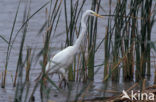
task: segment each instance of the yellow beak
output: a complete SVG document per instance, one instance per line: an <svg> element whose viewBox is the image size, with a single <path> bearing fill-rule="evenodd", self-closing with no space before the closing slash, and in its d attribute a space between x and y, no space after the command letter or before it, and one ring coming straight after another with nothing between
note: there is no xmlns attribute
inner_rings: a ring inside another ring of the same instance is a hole
<svg viewBox="0 0 156 102"><path fill-rule="evenodd" d="M96 13L93 13L94 16L102 18L104 17Z"/></svg>

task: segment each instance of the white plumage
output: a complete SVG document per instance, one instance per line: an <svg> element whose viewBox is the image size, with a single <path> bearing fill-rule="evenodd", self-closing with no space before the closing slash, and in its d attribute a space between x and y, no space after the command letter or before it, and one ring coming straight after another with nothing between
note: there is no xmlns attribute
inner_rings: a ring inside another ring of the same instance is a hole
<svg viewBox="0 0 156 102"><path fill-rule="evenodd" d="M85 32L86 32L86 22L88 15L93 16L102 17L93 11L91 10L87 10L83 13L81 21L81 27L82 29L80 34L78 38L73 46L69 46L58 53L53 57L50 60L47 64L46 67L46 72L49 73L60 73L64 79L65 78L67 81L67 75L68 77L67 71L68 73L68 67L72 64L74 57L74 56L78 51L80 47L81 43L82 39L83 40Z"/></svg>
<svg viewBox="0 0 156 102"><path fill-rule="evenodd" d="M47 63L46 67L46 71L48 71L48 73L58 73L62 74L64 78L67 78L66 72L68 67L72 64L75 53L73 46L68 46L68 47L64 49L58 53L53 57L52 57L48 63Z"/></svg>

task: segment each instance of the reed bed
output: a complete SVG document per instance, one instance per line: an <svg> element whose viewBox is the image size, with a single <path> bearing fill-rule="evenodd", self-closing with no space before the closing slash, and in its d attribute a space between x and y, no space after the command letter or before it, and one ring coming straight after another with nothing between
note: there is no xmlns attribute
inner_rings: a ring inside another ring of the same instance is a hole
<svg viewBox="0 0 156 102"><path fill-rule="evenodd" d="M115 2L115 9L112 9L112 0L108 0L109 7L107 15L103 13L105 13L105 9L102 4L103 0L92 0L91 2L90 9L98 13L104 14L104 17L108 17L106 27L100 27L104 29L104 37L99 44L97 43L98 27L98 22L99 18L89 17L87 21L87 35L85 39L84 44L81 45L80 52L75 58L73 64L70 66L68 75L69 83L68 92L64 93L64 89L59 88L57 84L49 77L45 71L45 67L47 63L50 59L50 53L54 51L50 47L54 45L51 41L56 33L57 29L62 29L59 26L61 16L65 17L64 18L65 28L65 42L63 46L64 48L68 46L73 45L75 40L79 36L81 29L81 25L79 22L81 18L81 15L87 2L86 0L78 1L80 0L75 1L71 0L70 1L64 0L50 0L44 4L40 7L32 14L30 14L30 10L31 0L26 0L25 9L23 13L23 20L22 25L16 33L14 31L17 17L19 12L20 6L22 1L19 0L10 35L9 40L0 35L0 38L5 41L8 45L7 49L5 67L4 71L2 75L2 80L1 87L5 89L6 83L8 66L11 52L14 45L15 40L19 33L22 33L19 52L18 54L17 65L13 82L13 87L16 87L15 93L14 102L35 102L35 93L39 87L40 93L40 100L43 102L51 102L50 97L51 90L56 90L60 93L67 94L67 99L64 101L68 102L71 101L73 86L74 88L74 83L78 84L78 88L82 82L86 83L83 85L81 90L77 89L75 98L72 101L77 102L82 101L86 102L95 101L106 101L119 102L124 101L119 98L123 95L116 96L111 99L105 96L110 81L118 83L123 79L122 83L130 82L134 82L135 84L127 90L132 90L137 83L141 91L145 91L154 90L151 92L155 93L156 74L151 74L151 64L152 60L151 55L152 50L156 51L155 43L151 38L152 29L155 23L156 5L153 0L119 0ZM43 35L43 45L39 52L35 55L36 51L32 50L31 46L27 48L27 52L26 56L23 55L25 43L25 40L27 37L29 22L35 15L39 13L44 8L46 18L44 23L42 27L38 30L38 36ZM101 87L102 93L102 97L98 97L94 99L85 99L85 95L86 96L95 80L95 75L103 68L103 83L106 83ZM41 71L40 75L35 83L34 87L30 90L31 83L30 76L31 71L32 67L32 63L40 63ZM103 51L104 58L102 64L95 65L95 56L98 50L102 45L104 46ZM154 75L154 86L146 89L144 79L150 79L151 75ZM48 82L52 87L47 86ZM13 39L13 34L16 36Z"/></svg>

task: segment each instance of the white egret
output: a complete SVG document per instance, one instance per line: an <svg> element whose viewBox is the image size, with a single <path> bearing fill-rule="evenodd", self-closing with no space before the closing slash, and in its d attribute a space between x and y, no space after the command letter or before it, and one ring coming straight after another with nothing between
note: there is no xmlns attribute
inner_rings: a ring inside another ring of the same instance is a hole
<svg viewBox="0 0 156 102"><path fill-rule="evenodd" d="M47 63L45 71L48 73L46 74L57 73L61 74L64 79L67 80L68 73L68 69L71 64L72 64L74 57L78 51L80 47L80 45L84 37L86 30L86 25L87 17L90 16L103 17L91 10L87 10L83 13L81 21L81 32L78 38L73 46L69 46L56 54L54 57L50 58L50 61Z"/></svg>

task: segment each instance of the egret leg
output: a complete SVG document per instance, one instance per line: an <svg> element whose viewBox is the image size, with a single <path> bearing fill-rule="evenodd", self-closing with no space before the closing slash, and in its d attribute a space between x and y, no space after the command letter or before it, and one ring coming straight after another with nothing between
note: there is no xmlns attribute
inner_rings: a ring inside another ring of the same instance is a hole
<svg viewBox="0 0 156 102"><path fill-rule="evenodd" d="M68 72L66 71L64 75L65 77L65 87L66 85L69 89L69 85L68 76Z"/></svg>
<svg viewBox="0 0 156 102"><path fill-rule="evenodd" d="M68 77L68 73L66 72L62 74L63 78L62 80L64 83L64 88L67 86L69 89L69 84Z"/></svg>
<svg viewBox="0 0 156 102"><path fill-rule="evenodd" d="M60 69L59 71L62 77L62 79L59 85L60 88L63 82L64 84L64 89L68 84L68 79L67 81L68 77L68 73L64 70L66 69Z"/></svg>
<svg viewBox="0 0 156 102"><path fill-rule="evenodd" d="M66 85L66 80L62 73L61 74L62 78L60 83L59 86L61 89L62 83L64 83L64 88Z"/></svg>
<svg viewBox="0 0 156 102"><path fill-rule="evenodd" d="M58 76L60 80L61 78L60 74L59 73Z"/></svg>

